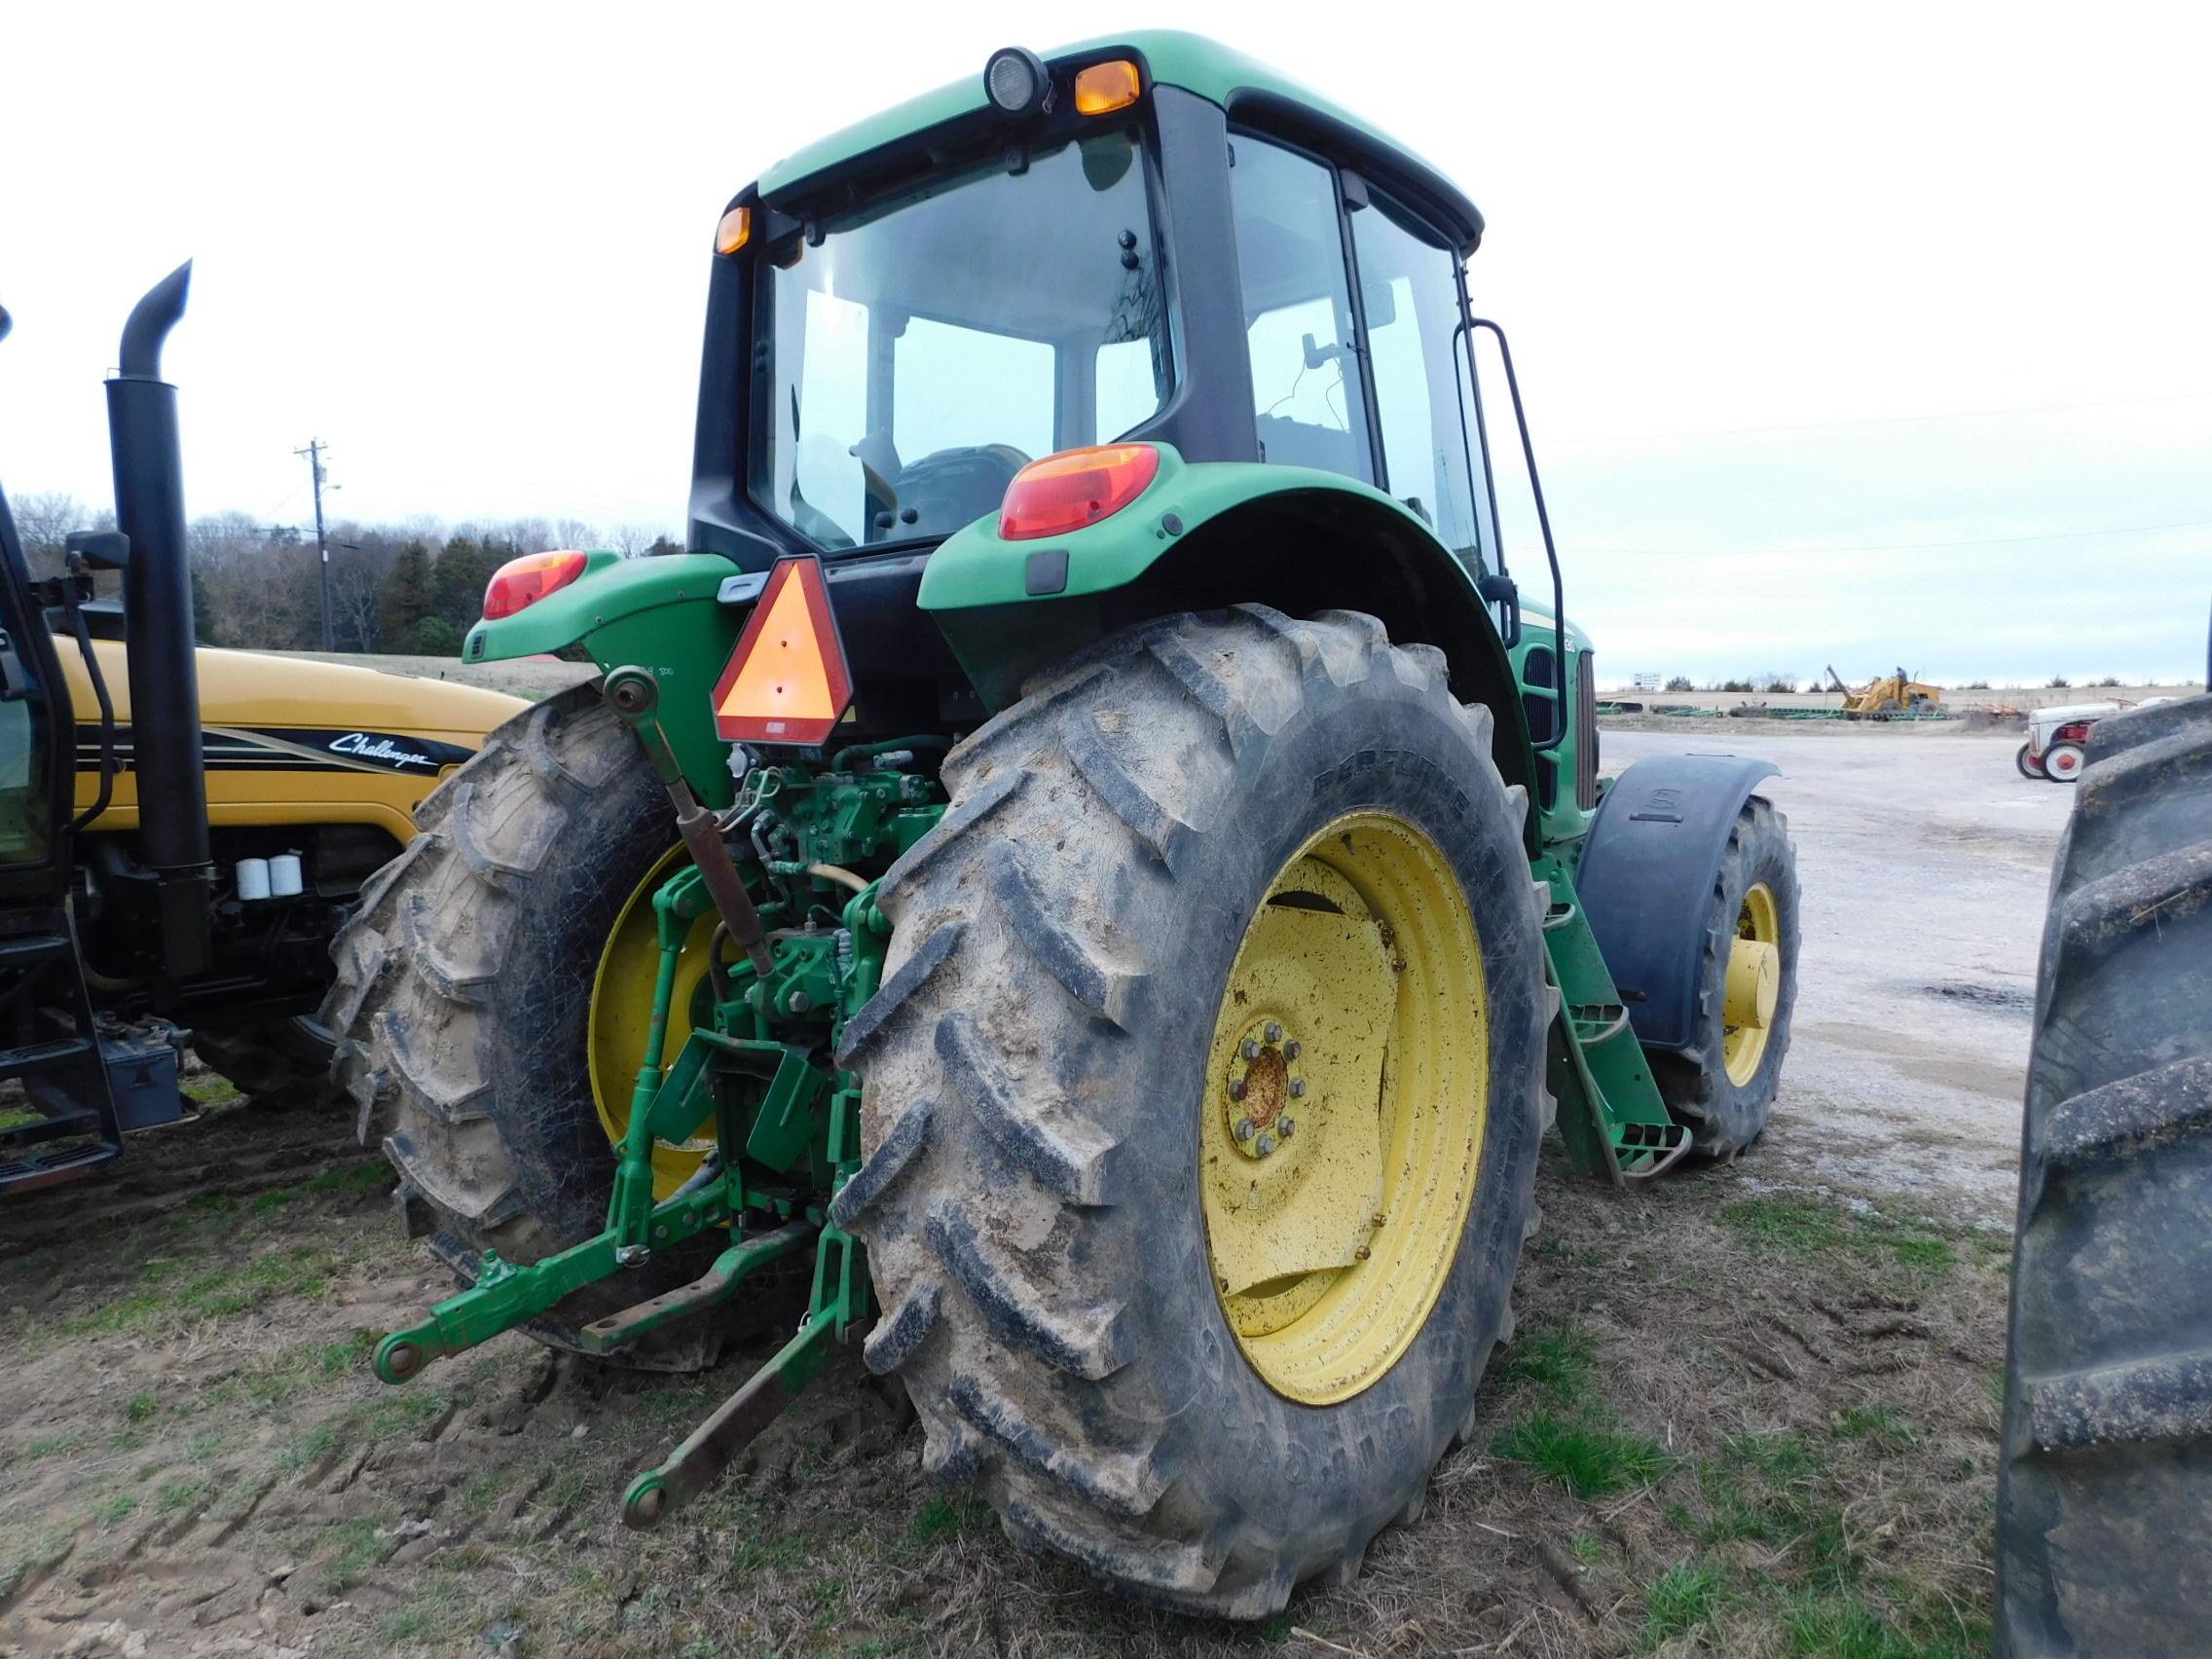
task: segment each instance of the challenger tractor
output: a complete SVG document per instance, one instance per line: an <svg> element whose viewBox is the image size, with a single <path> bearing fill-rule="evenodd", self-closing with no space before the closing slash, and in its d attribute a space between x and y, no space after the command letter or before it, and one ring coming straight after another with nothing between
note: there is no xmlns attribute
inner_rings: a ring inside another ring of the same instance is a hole
<svg viewBox="0 0 2212 1659"><path fill-rule="evenodd" d="M459 1274L457 1292L377 1345L376 1373L398 1385L504 1330L632 1365L694 1365L795 1298L782 1347L620 1500L629 1527L662 1526L850 1344L913 1399L932 1470L987 1497L1012 1534L1152 1602L1233 1618L1273 1612L1302 1581L1347 1577L1381 1529L1419 1517L1431 1467L1468 1432L1529 1235L1539 1139L1555 1124L1575 1167L1613 1184L1744 1152L1765 1126L1789 1040L1800 931L1792 849L1756 759L1653 758L1600 779L1590 646L1570 625L1505 336L1469 299L1483 218L1456 184L1367 123L1252 60L1192 36L1138 32L1051 54L1001 49L974 75L800 151L733 197L713 235L686 552L639 560L570 550L517 559L492 579L466 661L580 648L602 678L517 715L432 794L335 945L338 1073L397 1170L401 1213ZM1493 446L1509 431L1543 528L1543 625L1525 613L1499 533Z"/></svg>
<svg viewBox="0 0 2212 1659"><path fill-rule="evenodd" d="M153 289L131 313L108 394L119 530L72 536L66 571L34 582L0 497L0 1190L27 1191L78 1177L116 1158L128 1132L179 1118L178 1060L186 1046L250 1096L294 1104L330 1102L331 1039L313 1016L331 979L330 941L364 882L411 839L413 808L524 703L493 692L329 664L195 647L174 387L160 378L161 348L186 304L189 264ZM122 571L122 603L92 597L92 571Z"/></svg>

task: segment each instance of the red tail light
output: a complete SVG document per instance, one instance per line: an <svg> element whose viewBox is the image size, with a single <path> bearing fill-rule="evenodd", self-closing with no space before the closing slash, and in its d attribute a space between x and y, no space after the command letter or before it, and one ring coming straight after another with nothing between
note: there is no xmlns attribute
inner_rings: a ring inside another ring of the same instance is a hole
<svg viewBox="0 0 2212 1659"><path fill-rule="evenodd" d="M510 616L574 581L587 569L587 555L581 551L551 551L526 555L501 565L487 586L482 615L488 621Z"/></svg>
<svg viewBox="0 0 2212 1659"><path fill-rule="evenodd" d="M1159 452L1148 444L1122 444L1072 450L1044 458L1023 468L1011 483L1004 498L999 530L1004 540L1026 539L1068 534L1113 515L1140 496L1159 473Z"/></svg>

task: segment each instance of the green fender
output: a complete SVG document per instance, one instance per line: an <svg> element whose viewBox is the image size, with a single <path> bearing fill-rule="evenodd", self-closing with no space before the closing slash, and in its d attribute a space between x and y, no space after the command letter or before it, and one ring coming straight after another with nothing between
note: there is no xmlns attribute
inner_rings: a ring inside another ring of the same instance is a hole
<svg viewBox="0 0 2212 1659"><path fill-rule="evenodd" d="M726 806L735 794L726 750L707 717L715 683L735 645L747 608L717 603L720 585L739 571L729 560L718 554L686 554L626 559L614 552L593 551L580 577L511 617L480 621L468 632L462 659L470 664L557 652L579 643L603 672L630 664L648 667L660 681L663 709L699 711L696 717L665 719L663 727L693 789L710 807Z"/></svg>
<svg viewBox="0 0 2212 1659"><path fill-rule="evenodd" d="M1516 676L1469 571L1415 512L1381 491L1335 473L1272 463L1186 462L1170 445L1159 444L1160 471L1144 493L1118 513L1068 535L1009 542L1000 535L996 514L971 525L942 542L924 571L918 604L934 615L985 705L999 710L1016 699L1025 679L1108 632L1161 614L1257 600L1301 616L1328 608L1354 608L1380 616L1397 644L1432 644L1445 653L1459 699L1489 704L1498 719L1495 756L1508 781L1529 785L1533 765Z"/></svg>

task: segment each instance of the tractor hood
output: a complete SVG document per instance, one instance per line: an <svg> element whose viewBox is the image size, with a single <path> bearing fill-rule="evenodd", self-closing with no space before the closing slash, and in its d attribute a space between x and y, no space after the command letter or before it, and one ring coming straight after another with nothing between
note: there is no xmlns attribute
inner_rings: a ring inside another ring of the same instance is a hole
<svg viewBox="0 0 2212 1659"><path fill-rule="evenodd" d="M529 706L526 700L477 687L297 657L203 647L197 653L202 727L330 733L331 744L358 735L361 743L332 751L373 761L379 738L417 738L445 764L449 749L476 750L490 731ZM94 648L115 702L118 725L131 724L125 645L95 640ZM93 706L89 687L77 686L81 672L73 655L63 657L81 720Z"/></svg>

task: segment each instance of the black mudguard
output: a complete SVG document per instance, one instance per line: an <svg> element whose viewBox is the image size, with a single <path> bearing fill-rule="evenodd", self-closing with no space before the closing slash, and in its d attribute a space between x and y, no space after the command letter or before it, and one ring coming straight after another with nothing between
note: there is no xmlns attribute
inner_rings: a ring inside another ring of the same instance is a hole
<svg viewBox="0 0 2212 1659"><path fill-rule="evenodd" d="M1769 761L1729 756L1696 755L1645 758L1628 767L1604 794L1594 819L1574 879L1591 927L1629 1012L1631 1026L1645 1047L1679 1051L1692 1041L1697 986L1709 908L1731 829L1757 783L1780 770Z"/></svg>

